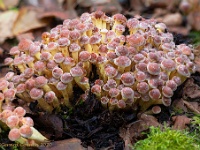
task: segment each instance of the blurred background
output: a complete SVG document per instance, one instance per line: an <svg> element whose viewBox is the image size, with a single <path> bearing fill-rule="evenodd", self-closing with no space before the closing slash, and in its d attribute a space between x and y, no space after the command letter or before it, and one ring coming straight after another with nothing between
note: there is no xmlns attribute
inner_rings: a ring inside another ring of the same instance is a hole
<svg viewBox="0 0 200 150"><path fill-rule="evenodd" d="M69 19L75 18L79 16L85 12L92 12L98 10L104 11L108 15L110 16L117 13L122 13L128 18L129 18L135 15L140 15L146 18L156 18L160 22L164 22L168 26L168 30L172 32L176 35L175 38L182 40L186 42L190 42L196 46L200 45L200 0L133 0L0 0L0 66L1 72L0 76L2 76L3 72L7 72L6 68L3 67L3 61L5 57L7 57L10 48L15 45L23 38L27 38L33 40L40 40L42 32L47 31L58 24L60 24L66 19L71 18Z"/></svg>

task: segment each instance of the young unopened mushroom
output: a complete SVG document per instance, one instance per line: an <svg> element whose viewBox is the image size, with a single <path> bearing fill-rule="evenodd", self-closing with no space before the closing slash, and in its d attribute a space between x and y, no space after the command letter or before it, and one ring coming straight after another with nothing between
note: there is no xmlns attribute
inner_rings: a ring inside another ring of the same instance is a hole
<svg viewBox="0 0 200 150"><path fill-rule="evenodd" d="M109 89L110 88L116 88L117 87L117 83L114 79L110 79L106 81L108 82L106 83Z"/></svg>
<svg viewBox="0 0 200 150"><path fill-rule="evenodd" d="M121 73L124 73L125 69L126 71L130 71L131 60L126 56L121 56L117 57L115 60L114 58L114 64L118 67L118 71Z"/></svg>
<svg viewBox="0 0 200 150"><path fill-rule="evenodd" d="M143 48L140 47L146 43L145 37L144 39L143 35L136 33L131 35L130 35L126 37L127 39L127 41L128 45L132 46L136 48L137 48L138 52L139 51Z"/></svg>
<svg viewBox="0 0 200 150"><path fill-rule="evenodd" d="M26 85L23 83L21 83L17 85L16 90L16 97L21 99L22 100L26 102L31 102L32 100L29 95L26 91Z"/></svg>
<svg viewBox="0 0 200 150"><path fill-rule="evenodd" d="M87 51L81 51L79 54L79 60L83 62L83 67L87 72L87 76L90 74L91 70L91 65L89 61L91 58L91 56L89 52Z"/></svg>
<svg viewBox="0 0 200 150"><path fill-rule="evenodd" d="M65 37L62 37L58 39L59 49L65 57L68 56L69 56L69 51L68 47L70 44L71 43L69 39Z"/></svg>
<svg viewBox="0 0 200 150"><path fill-rule="evenodd" d="M56 67L53 68L52 72L52 76L57 79L58 79L62 76L63 72L64 71L60 68L56 66Z"/></svg>
<svg viewBox="0 0 200 150"><path fill-rule="evenodd" d="M20 123L24 124L22 125L27 125L31 127L35 126L34 125L33 119L30 117L24 117L20 119Z"/></svg>
<svg viewBox="0 0 200 150"><path fill-rule="evenodd" d="M109 98L104 96L102 97L101 98L101 103L104 108L107 108L108 106Z"/></svg>
<svg viewBox="0 0 200 150"><path fill-rule="evenodd" d="M84 90L84 91L88 89L88 88L81 84L80 82L82 77L83 77L84 73L82 68L78 67L74 67L70 69L70 72L72 76L73 76L75 81L78 86Z"/></svg>
<svg viewBox="0 0 200 150"><path fill-rule="evenodd" d="M53 109L52 106L49 105L43 98L44 93L43 90L36 88L32 88L30 91L30 95L32 99L37 100L39 105L41 108L49 113L51 113Z"/></svg>
<svg viewBox="0 0 200 150"><path fill-rule="evenodd" d="M117 104L117 107L121 109L127 108L126 107L126 102L123 100L119 100Z"/></svg>
<svg viewBox="0 0 200 150"><path fill-rule="evenodd" d="M8 88L9 82L7 80L3 79L1 80L0 81L0 89L3 93L4 92L7 90L8 90Z"/></svg>
<svg viewBox="0 0 200 150"><path fill-rule="evenodd" d="M66 85L67 83L67 87L69 87L67 89L69 90L67 90L69 97L73 97L73 81L72 83L73 79L73 78L71 74L67 72L65 74L64 72L60 78L61 82L65 83Z"/></svg>
<svg viewBox="0 0 200 150"><path fill-rule="evenodd" d="M118 103L118 99L114 97L113 97L109 99L108 107L110 112L113 112L111 111L115 110L116 107Z"/></svg>
<svg viewBox="0 0 200 150"><path fill-rule="evenodd" d="M40 60L40 54L41 56L40 49L40 45L39 45L35 43L33 43L32 45L31 43L29 50L30 56L37 58L36 59L36 60Z"/></svg>
<svg viewBox="0 0 200 150"><path fill-rule="evenodd" d="M126 101L128 99L133 99L134 97L134 92L132 88L128 87L124 87L123 89L122 87L121 93L122 99Z"/></svg>
<svg viewBox="0 0 200 150"><path fill-rule="evenodd" d="M12 115L8 117L6 121L6 125L10 128L13 128L18 127L19 121L19 117L15 115Z"/></svg>
<svg viewBox="0 0 200 150"><path fill-rule="evenodd" d="M102 90L100 85L96 84L93 86L92 85L91 92L96 95L98 99L101 99L101 94L102 96L101 90ZM105 102L104 99L103 102Z"/></svg>
<svg viewBox="0 0 200 150"><path fill-rule="evenodd" d="M134 18L132 18L127 21L127 26L129 29L130 34L132 34L136 33L136 32L139 27L139 23L138 19Z"/></svg>
<svg viewBox="0 0 200 150"><path fill-rule="evenodd" d="M101 39L101 34L97 35L95 35L91 36L89 42L92 47L92 52L94 53L98 53L99 46Z"/></svg>
<svg viewBox="0 0 200 150"><path fill-rule="evenodd" d="M159 114L161 111L161 107L157 105L155 106L154 106L151 108L152 109L145 112L144 113L148 115Z"/></svg>
<svg viewBox="0 0 200 150"><path fill-rule="evenodd" d="M15 128L14 128L10 130L8 136L9 140L14 141L16 141L21 137L19 129Z"/></svg>
<svg viewBox="0 0 200 150"><path fill-rule="evenodd" d="M176 68L177 72L174 73L170 75L170 79L171 78L174 76L179 76L181 79L182 84L186 79L186 78L190 76L190 74L191 74L189 70L186 66L187 65L178 65Z"/></svg>
<svg viewBox="0 0 200 150"><path fill-rule="evenodd" d="M40 61L36 61L34 64L34 68L36 72L40 75L42 75L43 74L45 69L46 69L46 64L44 62Z"/></svg>
<svg viewBox="0 0 200 150"><path fill-rule="evenodd" d="M20 127L19 130L21 136L25 138L27 138L32 137L30 136L34 133L33 132L30 126L26 125L24 125Z"/></svg>
<svg viewBox="0 0 200 150"><path fill-rule="evenodd" d="M28 78L32 77L34 73L34 69L32 68L26 68L23 73L24 73L24 77L28 79Z"/></svg>
<svg viewBox="0 0 200 150"><path fill-rule="evenodd" d="M168 76L170 76L170 73L176 69L176 64L173 60L169 59L163 59L161 63L161 67L163 71L167 72Z"/></svg>
<svg viewBox="0 0 200 150"><path fill-rule="evenodd" d="M21 71L19 72L24 72L24 71L26 67L24 65L24 61L23 57L15 57L13 61L14 66L15 66Z"/></svg>
<svg viewBox="0 0 200 150"><path fill-rule="evenodd" d="M29 49L31 45L33 42L31 40L27 39L22 39L18 45L18 49L23 52L27 54L28 56L29 52Z"/></svg>
<svg viewBox="0 0 200 150"><path fill-rule="evenodd" d="M11 101L15 98L16 90L17 89L7 89L7 90L3 92L4 96L4 98L6 101L7 102Z"/></svg>
<svg viewBox="0 0 200 150"><path fill-rule="evenodd" d="M72 106L69 100L69 96L67 90L67 85L61 82L58 82L56 86L56 88L60 91L61 91L62 94L64 99L64 105L65 105L70 108L72 107Z"/></svg>
<svg viewBox="0 0 200 150"><path fill-rule="evenodd" d="M60 108L60 104L58 98L57 98L55 93L52 91L48 91L50 92L45 93L44 98L46 101L46 102L51 104L52 103L55 109L56 107L58 111Z"/></svg>
<svg viewBox="0 0 200 150"><path fill-rule="evenodd" d="M0 92L0 112L2 112L2 106L4 99L4 94Z"/></svg>
<svg viewBox="0 0 200 150"><path fill-rule="evenodd" d="M116 24L115 31L116 35L118 36L122 35L125 30L125 29L124 25L118 24L117 26Z"/></svg>
<svg viewBox="0 0 200 150"><path fill-rule="evenodd" d="M81 47L76 43L72 43L71 45L70 43L69 49L70 53L71 51L72 57L76 63L79 61L79 57L77 56L79 56L79 52L81 49Z"/></svg>
<svg viewBox="0 0 200 150"><path fill-rule="evenodd" d="M150 74L155 75L159 75L160 71L160 65L158 63L150 62L147 64L147 70Z"/></svg>
<svg viewBox="0 0 200 150"><path fill-rule="evenodd" d="M113 78L116 76L117 76L118 72L118 70L112 66L107 66L105 69L105 73L108 77L108 79Z"/></svg>
<svg viewBox="0 0 200 150"><path fill-rule="evenodd" d="M124 23L125 25L127 20L126 17L124 15L120 14L115 14L115 16L114 14L112 18L114 19L114 24L112 28L112 30L115 30L116 26L120 24L124 25Z"/></svg>
<svg viewBox="0 0 200 150"><path fill-rule="evenodd" d="M140 82L138 83L137 84L137 91L142 94L144 94L148 92L149 90L149 85L145 82Z"/></svg>
<svg viewBox="0 0 200 150"><path fill-rule="evenodd" d="M173 96L173 91L170 87L166 86L163 86L162 89L162 93L165 97L169 98Z"/></svg>
<svg viewBox="0 0 200 150"><path fill-rule="evenodd" d="M120 90L116 88L110 88L108 92L109 96L112 97L118 97L120 93Z"/></svg>
<svg viewBox="0 0 200 150"><path fill-rule="evenodd" d="M149 95L152 100L158 100L161 96L160 90L155 88L153 90L152 88L149 92Z"/></svg>

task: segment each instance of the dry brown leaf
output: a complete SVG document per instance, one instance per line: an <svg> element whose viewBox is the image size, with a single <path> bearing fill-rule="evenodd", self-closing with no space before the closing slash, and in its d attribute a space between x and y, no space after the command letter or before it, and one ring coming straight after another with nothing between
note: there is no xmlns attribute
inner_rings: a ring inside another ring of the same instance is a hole
<svg viewBox="0 0 200 150"><path fill-rule="evenodd" d="M29 39L33 41L35 39L32 32L29 32L25 33L17 35L17 40L20 41L23 39Z"/></svg>
<svg viewBox="0 0 200 150"><path fill-rule="evenodd" d="M183 89L183 98L185 99L190 98L195 99L200 97L200 90L198 85L194 83L194 81L191 77L190 80L189 78L185 84L184 88Z"/></svg>
<svg viewBox="0 0 200 150"><path fill-rule="evenodd" d="M4 4L6 9L12 8L17 6L19 4L19 0L2 0Z"/></svg>
<svg viewBox="0 0 200 150"><path fill-rule="evenodd" d="M189 25L195 30L196 30L200 31L200 4L196 9L189 14L187 18Z"/></svg>
<svg viewBox="0 0 200 150"><path fill-rule="evenodd" d="M50 11L44 12L38 15L38 18L41 19L49 17L54 17L58 18L62 20L68 19L72 19L77 17L77 15L75 11L76 10L73 10L69 11Z"/></svg>
<svg viewBox="0 0 200 150"><path fill-rule="evenodd" d="M46 130L44 131L51 134L48 136L52 136L52 135L56 137L54 138L58 138L62 137L63 129L63 124L62 120L56 115L54 114L45 114L41 115L39 117L35 118L34 122L35 122L39 125L37 126L44 127L46 127L42 129ZM48 137L45 134L43 135L46 137Z"/></svg>
<svg viewBox="0 0 200 150"><path fill-rule="evenodd" d="M0 74L0 78L4 77L9 70L10 69L6 67L2 67L4 68L1 68Z"/></svg>
<svg viewBox="0 0 200 150"><path fill-rule="evenodd" d="M71 139L67 139L65 140L52 142L46 145L48 146L44 147L46 146L42 146L41 145L40 150L87 150L87 148L85 148L81 145L81 141L79 139L73 138Z"/></svg>
<svg viewBox="0 0 200 150"><path fill-rule="evenodd" d="M182 24L182 15L179 13L175 13L173 14L168 14L164 16L163 15L162 22L164 23L168 26L178 26Z"/></svg>
<svg viewBox="0 0 200 150"><path fill-rule="evenodd" d="M187 108L184 104L183 99L177 99L173 101L172 106L175 111L177 110L177 111L181 110L182 111L187 112Z"/></svg>
<svg viewBox="0 0 200 150"><path fill-rule="evenodd" d="M114 0L110 0L108 1L106 2L108 3L98 4L98 5L96 4L91 6L90 10L91 12L95 11L100 10L104 12L112 15L118 13L120 13L122 10L122 8L118 1Z"/></svg>
<svg viewBox="0 0 200 150"><path fill-rule="evenodd" d="M0 14L0 43L3 43L5 39L13 37L12 29L13 27L14 22L16 19L18 15L18 11L12 10L8 11L5 12L1 13Z"/></svg>
<svg viewBox="0 0 200 150"><path fill-rule="evenodd" d="M42 10L38 8L37 10L37 8L29 7L25 7L21 9L20 9L18 18L17 19L15 23L14 22L13 30L13 34L16 35L29 31L33 29L40 28L48 25L48 21L43 19L39 19L38 16L39 12L40 14Z"/></svg>
<svg viewBox="0 0 200 150"><path fill-rule="evenodd" d="M77 4L78 4L83 7L91 7L95 5L101 5L105 4L110 3L111 0L77 0Z"/></svg>
<svg viewBox="0 0 200 150"><path fill-rule="evenodd" d="M196 113L199 114L200 114L200 111L198 110L199 108L199 103L197 102L191 102L183 101L186 107L191 110L191 111Z"/></svg>
<svg viewBox="0 0 200 150"><path fill-rule="evenodd" d="M141 114L138 121L132 123L127 126L127 128L120 128L120 134L119 132L120 137L122 137L125 143L125 146L126 150L129 150L130 146L128 146L132 144L137 141L136 140L136 139L142 136L142 132L146 130L151 126L155 126L156 127L161 126L161 125L154 116L145 114Z"/></svg>
<svg viewBox="0 0 200 150"><path fill-rule="evenodd" d="M191 118L186 117L188 116L183 115L181 116L173 116L172 119L174 122L174 126L173 124L172 129L181 130L186 129L187 126L186 125L190 123L191 119Z"/></svg>
<svg viewBox="0 0 200 150"><path fill-rule="evenodd" d="M169 32L174 33L181 34L185 36L187 36L189 33L190 29L186 27L178 26L168 26L168 28Z"/></svg>

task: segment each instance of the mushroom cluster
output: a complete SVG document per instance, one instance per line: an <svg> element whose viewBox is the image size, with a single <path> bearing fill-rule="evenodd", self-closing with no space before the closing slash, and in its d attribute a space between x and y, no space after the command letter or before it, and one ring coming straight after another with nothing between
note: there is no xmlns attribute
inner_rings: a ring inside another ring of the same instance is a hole
<svg viewBox="0 0 200 150"><path fill-rule="evenodd" d="M13 141L17 141L21 143L22 144L33 144L37 145L38 144L34 142L36 141L39 142L44 142L48 140L33 127L34 123L31 117L25 117L26 111L25 109L19 106L17 107L13 109L9 109L9 107L8 107L1 112L0 115L0 120L7 125L10 129L8 136L9 140Z"/></svg>
<svg viewBox="0 0 200 150"><path fill-rule="evenodd" d="M59 25L49 31L42 33L42 41L33 41L26 39L21 40L19 44L10 50L11 57L5 59L5 64L10 66L13 71L8 73L0 81L1 98L0 103L0 109L4 112L4 107L9 105L16 96L28 103L37 101L40 108L49 113L51 113L53 109L60 110L60 106L64 105L70 108L73 108L73 90L76 85L86 93L92 92L102 104L103 106L111 111L119 109L127 109L140 110L142 113L152 106L153 113L157 113L161 111L158 104L162 104L168 107L171 103L171 98L177 87L185 81L191 74L195 72L194 57L192 46L183 44L179 45L175 45L172 34L167 31L166 25L162 23L158 23L153 19L145 19L140 16L128 19L123 14L117 14L111 17L106 16L102 11L97 11L90 14L86 12L76 19L66 19L61 26ZM94 74L94 67L98 69L95 72L99 76L95 83L90 83L91 75Z"/></svg>

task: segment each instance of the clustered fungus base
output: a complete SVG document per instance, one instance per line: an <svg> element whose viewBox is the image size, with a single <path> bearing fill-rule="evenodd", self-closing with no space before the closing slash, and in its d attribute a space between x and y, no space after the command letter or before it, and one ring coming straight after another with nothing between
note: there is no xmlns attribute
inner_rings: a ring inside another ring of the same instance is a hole
<svg viewBox="0 0 200 150"><path fill-rule="evenodd" d="M103 107L111 111L123 110L138 111L142 113L153 114L157 114L161 112L160 104L166 106L170 106L173 93L195 70L193 48L184 44L176 45L173 40L173 35L167 31L167 27L162 23L158 23L152 19L145 19L139 16L134 18L128 19L122 14L117 14L111 17L106 16L103 12L98 11L90 14L88 13L81 14L80 18L70 20L70 19L65 20L62 25L59 25L49 31L42 34L42 41L33 41L26 39L21 40L19 44L10 50L11 57L5 59L5 64L10 66L13 71L9 72L0 81L0 120L4 123L11 129L8 136L11 141L18 141L22 143L39 142L47 140L33 126L33 121L29 118L23 116L27 113L25 112L20 116L17 110L26 111L21 107L15 106L12 102L16 97L28 104L37 101L40 108L47 113L52 113L55 109L58 113L63 105L69 108L73 108L74 87L78 87L86 93L82 97L86 98L91 91L101 103ZM98 79L91 85L91 75L98 74ZM96 68L95 74L92 68Z"/></svg>

